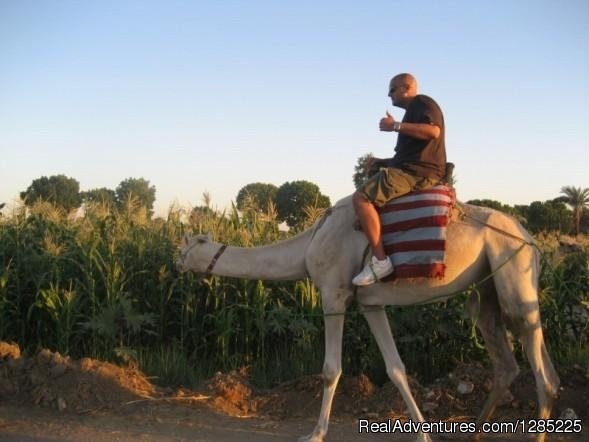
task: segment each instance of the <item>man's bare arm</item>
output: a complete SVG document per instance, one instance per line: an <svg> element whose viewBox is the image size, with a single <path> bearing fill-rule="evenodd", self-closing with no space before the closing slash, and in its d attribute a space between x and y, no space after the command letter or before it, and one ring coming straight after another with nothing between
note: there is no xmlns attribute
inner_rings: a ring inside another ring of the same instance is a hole
<svg viewBox="0 0 589 442"><path fill-rule="evenodd" d="M441 129L437 126L432 124L422 123L400 123L400 127L398 132L411 137L424 140L437 139L440 135Z"/></svg>
<svg viewBox="0 0 589 442"><path fill-rule="evenodd" d="M439 127L435 125L426 123L407 123L403 122L399 123L395 121L393 117L387 111L386 116L380 120L380 124L379 126L381 131L394 131L396 128L398 132L411 137L424 140L437 139L440 135L441 131ZM397 128L394 126L397 125Z"/></svg>

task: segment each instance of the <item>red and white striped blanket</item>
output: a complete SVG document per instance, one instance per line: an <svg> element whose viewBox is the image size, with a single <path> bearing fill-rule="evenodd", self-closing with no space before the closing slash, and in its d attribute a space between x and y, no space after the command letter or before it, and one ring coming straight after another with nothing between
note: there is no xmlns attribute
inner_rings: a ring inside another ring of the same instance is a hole
<svg viewBox="0 0 589 442"><path fill-rule="evenodd" d="M422 277L432 277L443 278L445 270L446 231L455 199L454 189L445 185L438 185L431 188L419 191L415 191L393 200L379 210L381 220L383 244L386 252L390 257L394 266L394 273L383 280L385 281L399 278Z"/></svg>

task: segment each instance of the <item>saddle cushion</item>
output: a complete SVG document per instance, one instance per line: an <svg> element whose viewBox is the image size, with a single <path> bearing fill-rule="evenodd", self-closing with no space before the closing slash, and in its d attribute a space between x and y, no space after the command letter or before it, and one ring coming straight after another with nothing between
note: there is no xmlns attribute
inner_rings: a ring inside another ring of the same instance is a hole
<svg viewBox="0 0 589 442"><path fill-rule="evenodd" d="M455 202L455 196L454 189L446 185L438 185L427 189L415 191L393 200L386 205L378 209L381 220L383 244L386 252L390 257L394 266L394 273L382 280L386 281L398 278L425 277L432 277L443 278L445 270L446 228L449 222L452 208Z"/></svg>

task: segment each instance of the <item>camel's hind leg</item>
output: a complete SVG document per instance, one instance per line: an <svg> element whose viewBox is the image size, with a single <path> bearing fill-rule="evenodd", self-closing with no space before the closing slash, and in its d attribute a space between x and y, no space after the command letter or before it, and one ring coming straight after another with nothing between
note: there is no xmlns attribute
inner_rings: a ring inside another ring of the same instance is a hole
<svg viewBox="0 0 589 442"><path fill-rule="evenodd" d="M510 259L504 267L498 269L496 264L506 260L506 253L490 253L490 260L492 267L498 270L494 277L494 281L502 314L507 326L518 338L523 346L535 377L538 402L538 419L548 419L555 399L557 395L560 381L545 347L541 322L538 298L538 281L539 265L537 253L531 246L527 246L516 255ZM537 435L537 441L542 441L546 438L544 433Z"/></svg>
<svg viewBox="0 0 589 442"><path fill-rule="evenodd" d="M518 332L519 338L525 350L529 362L533 370L537 386L538 404L538 419L549 419L553 403L557 396L560 381L545 347L539 313L531 315L532 321L524 323Z"/></svg>
<svg viewBox="0 0 589 442"><path fill-rule="evenodd" d="M558 392L560 381L546 349L544 340L539 311L539 307L533 309L520 321L509 321L509 325L518 337L524 348L528 360L531 366L535 378L538 403L538 419L545 420L550 418L552 408ZM538 442L545 441L546 433L539 433L537 437Z"/></svg>
<svg viewBox="0 0 589 442"><path fill-rule="evenodd" d="M421 413L414 399L409 387L404 364L401 359L395 344L386 314L382 306L364 306L360 305L363 313L375 338L385 362L387 373L389 377L399 390L410 412L413 422L424 422L424 418ZM431 440L428 434L420 432L418 436L419 441L427 442Z"/></svg>
<svg viewBox="0 0 589 442"><path fill-rule="evenodd" d="M476 323L482 335L494 369L493 387L477 421L478 428L485 422L489 422L497 404L503 396L519 372L518 366L512 351L512 347L508 339L505 325L501 317L501 311L493 283L490 281L479 288L480 297L472 293L468 301L468 306L471 316Z"/></svg>

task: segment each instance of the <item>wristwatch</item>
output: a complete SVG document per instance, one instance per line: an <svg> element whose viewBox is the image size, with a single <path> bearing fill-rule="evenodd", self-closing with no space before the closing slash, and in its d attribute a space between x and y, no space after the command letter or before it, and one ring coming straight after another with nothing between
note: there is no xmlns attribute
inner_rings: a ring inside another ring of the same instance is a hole
<svg viewBox="0 0 589 442"><path fill-rule="evenodd" d="M400 131L401 126L401 122L397 122L396 120L393 124L393 131L398 132Z"/></svg>

